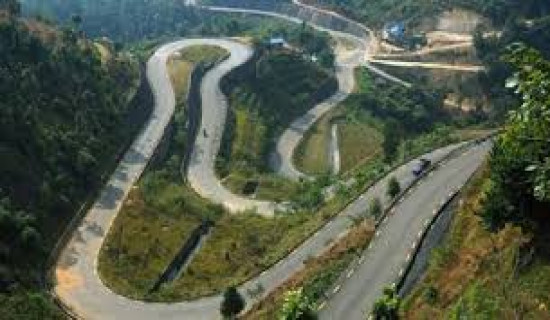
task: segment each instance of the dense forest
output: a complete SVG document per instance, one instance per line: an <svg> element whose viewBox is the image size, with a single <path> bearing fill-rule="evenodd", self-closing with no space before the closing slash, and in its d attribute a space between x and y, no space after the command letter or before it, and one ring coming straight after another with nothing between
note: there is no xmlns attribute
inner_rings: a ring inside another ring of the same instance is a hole
<svg viewBox="0 0 550 320"><path fill-rule="evenodd" d="M202 19L201 14L192 8L185 6L181 0L137 0L101 1L95 0L69 1L53 0L49 1L39 0L22 0L24 13L31 15L38 14L48 19L56 20L61 23L69 22L77 15L82 22L81 27L89 37L107 36L117 42L141 41L167 35L181 35L192 34L200 29Z"/></svg>
<svg viewBox="0 0 550 320"><path fill-rule="evenodd" d="M525 1L507 0L417 0L379 0L375 1L361 0L305 0L306 3L320 5L340 12L348 16L372 26L381 26L390 21L395 20L403 20L409 23L417 23L419 19L442 12L443 10L455 7L460 7L472 10L490 18L498 25L502 25L515 17L535 17L543 14L550 14L550 6L546 0L529 0Z"/></svg>
<svg viewBox="0 0 550 320"><path fill-rule="evenodd" d="M47 24L18 17L19 7L15 1L1 0L0 6L0 120L0 310L11 317L33 318L40 314L45 318L53 317L56 312L48 306L48 301L38 293L23 293L28 289L35 292L42 282L46 258L61 231L89 195L99 186L104 174L122 152L123 146L141 125L131 113L134 109L129 101L138 79L138 65L125 55L110 51L109 56L102 56L97 48L98 44L87 40L75 29L68 28L61 30ZM25 305L29 301L34 308Z"/></svg>

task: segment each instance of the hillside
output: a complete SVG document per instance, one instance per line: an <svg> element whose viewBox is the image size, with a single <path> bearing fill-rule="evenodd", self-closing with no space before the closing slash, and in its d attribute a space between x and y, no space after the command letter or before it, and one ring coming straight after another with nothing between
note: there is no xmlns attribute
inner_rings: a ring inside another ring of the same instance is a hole
<svg viewBox="0 0 550 320"><path fill-rule="evenodd" d="M128 103L137 89L138 65L128 57L113 51L103 59L98 49L101 45L91 42L72 29L59 30L54 26L31 20L18 19L16 9L9 14L1 10L14 2L0 2L0 44L0 155L0 292L0 308L13 319L35 318L40 314L43 319L54 318L57 313L47 298L40 293L47 256L65 226L89 196L93 194L132 136L136 133L148 112L135 101Z"/></svg>
<svg viewBox="0 0 550 320"><path fill-rule="evenodd" d="M257 191L259 197L273 198L282 201L288 198L296 188L283 185L284 179L268 174L270 157L274 149L274 142L286 127L296 118L304 114L317 103L331 95L337 88L336 78L317 64L303 58L294 52L286 50L267 50L259 55L252 73L244 77L236 73L227 79L227 85L232 111L231 119L225 131L225 146L219 168L220 175L227 178L225 184L235 192L247 194L247 183L260 184Z"/></svg>
<svg viewBox="0 0 550 320"><path fill-rule="evenodd" d="M305 0L304 3L312 4L324 7L339 12L369 25L379 27L393 20L404 20L410 23L420 22L420 19L438 14L448 9L457 7L472 10L488 17L498 24L502 25L511 18L518 16L537 16L544 13L549 14L550 8L547 2L543 0L516 1L510 0L493 0L489 1L483 0L420 0L378 0L374 2L366 0L358 0L354 1L342 0Z"/></svg>
<svg viewBox="0 0 550 320"><path fill-rule="evenodd" d="M514 89L521 96L522 104L508 119L504 131L497 139L486 169L475 181L466 193L465 201L455 218L448 237L440 248L432 254L429 268L422 283L405 302L403 310L405 318L422 319L427 317L457 319L481 316L488 319L548 319L550 299L550 271L548 239L550 203L550 151L548 140L550 133L549 100L550 64L535 50L517 45L504 58L514 66L515 76L508 80L507 86Z"/></svg>

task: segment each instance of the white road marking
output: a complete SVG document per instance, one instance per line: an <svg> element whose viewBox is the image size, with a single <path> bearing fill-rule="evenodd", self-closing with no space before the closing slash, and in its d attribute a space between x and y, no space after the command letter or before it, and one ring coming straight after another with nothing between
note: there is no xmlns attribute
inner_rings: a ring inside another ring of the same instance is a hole
<svg viewBox="0 0 550 320"><path fill-rule="evenodd" d="M333 290L334 295L335 294L340 290L341 286L340 285L336 286Z"/></svg>
<svg viewBox="0 0 550 320"><path fill-rule="evenodd" d="M353 274L355 270L354 269L350 269L352 270L349 270L346 276L348 278L350 278Z"/></svg>

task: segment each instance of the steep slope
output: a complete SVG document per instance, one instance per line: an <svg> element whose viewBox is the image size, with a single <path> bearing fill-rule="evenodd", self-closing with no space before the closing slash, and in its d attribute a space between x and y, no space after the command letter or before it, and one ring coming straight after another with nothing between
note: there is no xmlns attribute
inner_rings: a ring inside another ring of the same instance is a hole
<svg viewBox="0 0 550 320"><path fill-rule="evenodd" d="M135 101L128 103L135 90L138 73L137 65L124 55L113 52L102 61L98 46L71 29L60 31L54 27L36 21L19 19L15 10L8 14L0 7L0 108L0 205L0 293L0 304L4 313L13 317L32 318L35 311L47 318L56 314L48 311L48 300L39 295L27 294L26 289L36 291L42 282L47 256L66 225L85 201L100 184L102 177L116 161L128 140L136 132L148 111ZM26 307L26 302L33 304L34 308Z"/></svg>

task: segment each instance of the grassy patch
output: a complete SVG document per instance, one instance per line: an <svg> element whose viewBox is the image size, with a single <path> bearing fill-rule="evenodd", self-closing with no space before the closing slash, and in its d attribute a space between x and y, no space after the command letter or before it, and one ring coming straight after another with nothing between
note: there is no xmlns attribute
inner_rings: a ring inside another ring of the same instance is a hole
<svg viewBox="0 0 550 320"><path fill-rule="evenodd" d="M330 171L329 151L330 152L329 144L331 132L331 121L335 112L330 112L317 121L300 142L294 154L294 160L296 165L299 170L308 174L324 174Z"/></svg>
<svg viewBox="0 0 550 320"><path fill-rule="evenodd" d="M237 172L233 172L224 178L223 184L231 190L238 194L251 196L250 194L246 194L245 190L248 184L252 182L257 183L257 189L253 196L257 198L278 201L289 201L289 194L294 194L299 191L301 185L275 174L267 173L259 173L254 170L250 170L242 169Z"/></svg>
<svg viewBox="0 0 550 320"><path fill-rule="evenodd" d="M337 108L331 111L321 118L306 134L304 138L299 144L295 154L295 163L301 171L311 174L324 174L330 171L329 154L330 150L331 128L334 123L338 123L338 139L341 161L341 172L345 173L359 165L364 164L381 153L381 143L383 138L380 132L382 125L380 121L369 116L368 112L354 106L352 98L348 98ZM373 90L372 78L361 67L354 70L356 81L356 86L352 95L367 94Z"/></svg>
<svg viewBox="0 0 550 320"><path fill-rule="evenodd" d="M214 62L225 57L229 54L225 49L216 46L206 45L199 45L186 48L182 50L177 54L170 57L167 63L169 73L175 92L176 97L179 101L185 97L188 86L189 77L194 65L195 64L200 62L205 64Z"/></svg>
<svg viewBox="0 0 550 320"><path fill-rule="evenodd" d="M524 234L520 228L509 226L497 233L491 233L485 229L476 213L480 211L484 185L488 182L486 169L467 187L463 197L463 202L453 220L449 234L442 245L432 254L427 272L423 280L404 302L402 309L403 316L408 319L447 318L453 319L470 317L487 319L491 318L506 319L520 318L537 319L549 319L548 307L550 300L550 264L547 258L536 254L529 264L524 264L528 259L523 249L531 237Z"/></svg>
<svg viewBox="0 0 550 320"><path fill-rule="evenodd" d="M178 183L170 182L165 177L161 177L150 174L144 178L139 187L132 190L122 209L111 229L98 259L100 275L109 286L117 292L130 297L141 299L153 299L147 296L148 290L152 287L154 282L178 251L192 230L200 224L204 218L215 218L221 213L221 209L207 204L186 187Z"/></svg>
<svg viewBox="0 0 550 320"><path fill-rule="evenodd" d="M373 159L382 154L382 143L383 137L379 128L381 124L362 112L351 112L343 121L339 122L338 129L340 154L341 160L341 172L345 173Z"/></svg>

